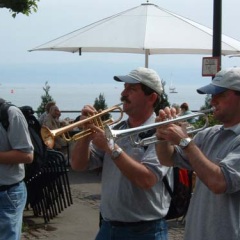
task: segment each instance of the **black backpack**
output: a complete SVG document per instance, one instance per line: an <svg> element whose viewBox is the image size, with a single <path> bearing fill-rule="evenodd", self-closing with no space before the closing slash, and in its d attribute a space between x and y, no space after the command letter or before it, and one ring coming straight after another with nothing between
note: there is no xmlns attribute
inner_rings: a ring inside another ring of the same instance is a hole
<svg viewBox="0 0 240 240"><path fill-rule="evenodd" d="M27 180L39 172L46 160L47 154L47 150L45 145L42 140L40 133L41 128L40 124L34 115L34 113L33 109L29 106L22 106L24 107L19 107L25 117L28 124L28 127L33 146L34 146L34 159L32 163L30 164L25 164L25 180ZM0 121L7 132L9 126L8 113L8 108L15 105L8 103L4 100L0 98Z"/></svg>
<svg viewBox="0 0 240 240"><path fill-rule="evenodd" d="M166 176L162 179L171 197L171 200L169 209L167 214L165 218L167 220L183 217L186 215L189 205L192 194L192 171L187 170L176 167L173 167L173 174L174 182L173 191L170 187Z"/></svg>
<svg viewBox="0 0 240 240"><path fill-rule="evenodd" d="M42 139L40 134L41 126L39 122L35 116L32 107L28 106L21 106L23 107L19 107L25 117L28 124L28 127L33 146L34 146L34 159L32 163L30 164L25 164L25 171L26 179L30 178L35 175L39 173L44 164L45 164L47 156L47 148Z"/></svg>

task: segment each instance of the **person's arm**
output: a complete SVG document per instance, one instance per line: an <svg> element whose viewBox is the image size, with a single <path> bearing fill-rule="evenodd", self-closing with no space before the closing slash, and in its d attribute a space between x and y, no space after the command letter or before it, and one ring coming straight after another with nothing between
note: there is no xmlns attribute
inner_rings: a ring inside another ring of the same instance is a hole
<svg viewBox="0 0 240 240"><path fill-rule="evenodd" d="M89 135L82 138L76 142L74 147L73 148L71 156L71 163L70 163L73 170L80 171L84 171L88 167L90 152L89 145L92 139L93 135L94 134L89 134ZM87 118L88 116L93 114L97 112L96 111L92 106L88 105L86 105L82 110L80 120L83 120ZM90 125L86 124L85 126L81 126L82 130L85 131L87 130L85 129L90 129Z"/></svg>
<svg viewBox="0 0 240 240"><path fill-rule="evenodd" d="M73 170L80 171L85 171L88 165L90 152L89 150L89 146L90 140L86 139L79 139L81 140L77 141L72 151L71 158L71 163L70 163Z"/></svg>
<svg viewBox="0 0 240 240"><path fill-rule="evenodd" d="M217 193L224 193L226 190L226 181L224 176L219 165L217 165L208 159L206 157L196 145L192 140L187 147L183 149L184 153L185 153L187 158L193 169L196 173L198 177L212 192ZM174 147L169 145L171 144L175 145L179 145L181 139L188 137L186 130L179 126L174 124L169 124L169 125L157 129L157 138L165 140L169 142L168 147L164 149L164 145L160 144L156 145L156 149L159 160L162 164L168 164L173 163L171 158L174 151Z"/></svg>
<svg viewBox="0 0 240 240"><path fill-rule="evenodd" d="M157 176L148 168L143 164L142 164L135 160L123 151L117 159L113 160L116 165L122 173L125 176L133 183L139 187L145 189L149 189L154 186L157 182ZM108 153L111 154L111 152Z"/></svg>
<svg viewBox="0 0 240 240"><path fill-rule="evenodd" d="M161 164L165 166L173 166L173 163L172 156L174 152L174 146L168 141L163 138L164 137L163 135L165 132L166 126L161 126L163 127L158 127L156 130L156 136L159 141L155 146L157 156ZM173 107L171 111L167 106L164 110L160 110L159 112L159 116L157 116L156 120L154 121L159 122L167 121L167 119L171 119L173 116L175 119L176 115L176 111Z"/></svg>
<svg viewBox="0 0 240 240"><path fill-rule="evenodd" d="M174 152L174 148L173 145L166 141L162 140L159 140L162 142L157 143L155 146L156 151L157 155L158 158L161 164L165 166L173 166L173 163L172 156Z"/></svg>
<svg viewBox="0 0 240 240"><path fill-rule="evenodd" d="M33 161L33 156L34 156L33 152L34 150L31 139L28 127L28 124L23 114L20 109L16 108L15 106L11 106L8 110L9 128L6 134L7 140L9 146L7 150L0 152L0 163L7 164L17 164L21 163L25 164L30 163Z"/></svg>
<svg viewBox="0 0 240 240"><path fill-rule="evenodd" d="M91 139L95 146L99 149L103 151L111 156L112 150L109 145L103 130L93 125L88 125L84 127L91 128L92 132L89 136L85 137L77 142L72 152L71 166L75 170L84 170L88 167L90 153L89 146ZM119 157L113 160L122 173L124 175L132 182L138 186L145 189L151 188L152 186L156 184L157 180L157 176L149 169L144 165L136 161L124 152L122 152ZM97 111L91 106L87 105L82 110L82 114L81 119L85 119L88 116L92 114ZM118 147L116 144L114 148Z"/></svg>
<svg viewBox="0 0 240 240"><path fill-rule="evenodd" d="M10 150L8 151L0 152L0 163L3 164L12 164L27 163L31 163L33 160L33 153L21 152L23 151L17 150Z"/></svg>
<svg viewBox="0 0 240 240"><path fill-rule="evenodd" d="M148 189L155 185L157 181L157 177L148 167L141 163L133 159L133 158L123 151L122 152L116 159L112 160L116 165L122 173L125 176L133 183L139 187L144 189ZM97 127L93 126L94 132L93 144L103 151L107 154L111 156L112 154L112 149L111 149L105 136L103 130ZM115 144L114 149L118 148L117 144Z"/></svg>
<svg viewBox="0 0 240 240"><path fill-rule="evenodd" d="M213 192L217 194L225 193L227 185L223 172L221 170L220 166L214 163L207 158L206 157L196 145L193 141L183 150L187 157L192 167L196 173L199 179Z"/></svg>

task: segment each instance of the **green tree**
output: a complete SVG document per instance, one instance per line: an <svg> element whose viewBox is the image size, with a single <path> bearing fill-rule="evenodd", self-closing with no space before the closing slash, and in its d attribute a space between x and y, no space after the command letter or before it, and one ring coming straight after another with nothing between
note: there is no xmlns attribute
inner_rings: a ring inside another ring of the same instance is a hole
<svg viewBox="0 0 240 240"><path fill-rule="evenodd" d="M37 110L37 115L40 116L43 112L44 114L46 104L50 101L54 101L54 100L50 94L49 95L50 87L48 84L48 82L45 82L45 87L43 87L44 93L45 91L44 95L41 96L42 101L40 105Z"/></svg>
<svg viewBox="0 0 240 240"><path fill-rule="evenodd" d="M211 95L207 94L205 98L205 105L204 105L199 109L203 110L206 110L211 108Z"/></svg>
<svg viewBox="0 0 240 240"><path fill-rule="evenodd" d="M168 95L166 93L165 88L166 82L162 80L162 84L163 88L162 98L160 104L161 108L165 108L166 106L170 106L170 104L168 100Z"/></svg>
<svg viewBox="0 0 240 240"><path fill-rule="evenodd" d="M107 109L107 105L105 99L104 94L102 94L100 93L98 97L95 100L94 105L93 105L96 110L99 111L106 109ZM110 118L111 118L111 114L107 113L108 114L104 114L101 118L103 122L104 121Z"/></svg>
<svg viewBox="0 0 240 240"><path fill-rule="evenodd" d="M211 112L206 114L208 119L208 126L213 126L218 124L222 124L219 121L214 118L212 113ZM209 95L207 94L205 98L205 103L200 109L204 111L205 110L211 109L211 95ZM198 121L196 121L196 123L194 125L195 128L200 128L204 125L206 121L204 117L200 117Z"/></svg>
<svg viewBox="0 0 240 240"><path fill-rule="evenodd" d="M0 0L0 8L8 8L10 12L11 12L13 17L15 18L18 13L20 13L24 14L28 16L32 13L32 11L36 12L38 8L37 3L40 0Z"/></svg>

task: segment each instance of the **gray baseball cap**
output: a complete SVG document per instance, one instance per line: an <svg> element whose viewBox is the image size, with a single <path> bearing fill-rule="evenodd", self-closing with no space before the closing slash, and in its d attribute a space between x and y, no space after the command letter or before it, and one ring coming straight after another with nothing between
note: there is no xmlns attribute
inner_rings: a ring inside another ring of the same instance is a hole
<svg viewBox="0 0 240 240"><path fill-rule="evenodd" d="M215 95L219 93L223 92L229 89L232 90L240 91L240 67L231 67L233 68L228 68L224 70L219 71L215 76L210 84L207 85L196 90L200 94L210 94Z"/></svg>
<svg viewBox="0 0 240 240"><path fill-rule="evenodd" d="M131 71L128 75L120 76L114 76L114 80L127 83L134 84L141 83L147 86L153 90L159 95L161 95L163 91L161 80L157 72L151 69L142 67L140 67L136 69Z"/></svg>

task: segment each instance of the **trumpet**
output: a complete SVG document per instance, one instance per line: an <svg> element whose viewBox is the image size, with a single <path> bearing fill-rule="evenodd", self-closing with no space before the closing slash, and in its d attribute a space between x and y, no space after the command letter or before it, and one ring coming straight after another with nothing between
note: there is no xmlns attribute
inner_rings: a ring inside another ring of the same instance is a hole
<svg viewBox="0 0 240 240"><path fill-rule="evenodd" d="M60 136L67 142L74 141L76 141L87 136L91 134L92 132L90 128L86 129L83 130L75 134L71 137L70 138L69 131L70 131L77 127L81 128L82 127L87 123L92 123L102 129L107 125L110 125L118 123L122 118L123 116L123 111L121 107L119 107L123 104L121 103L112 107L99 112L85 119L60 128L54 130L50 130L47 126L42 126L41 131L41 135L42 139L46 146L50 147L48 148L53 148L55 141L55 137ZM117 111L115 110L119 110L120 114L119 118L117 120L109 119L102 121L101 117L106 114L113 111Z"/></svg>
<svg viewBox="0 0 240 240"><path fill-rule="evenodd" d="M143 126L121 130L115 130L111 129L107 124L104 128L106 137L108 141L112 143L116 141L114 140L120 139L124 137L130 137L132 141L132 145L135 147L140 146L147 146L154 143L157 143L163 140L158 140L156 136L155 135L147 138L142 139L138 141L134 141L132 137L137 134L151 130L161 126L164 126L169 124L174 123L185 121L192 118L200 117L204 117L205 119L205 123L202 127L195 129L191 127L187 128L187 133L190 134L194 134L206 128L209 124L207 113L212 111L212 108L211 110L207 110L202 112L193 113L188 115L182 116L172 119L170 119L166 121L158 122Z"/></svg>

